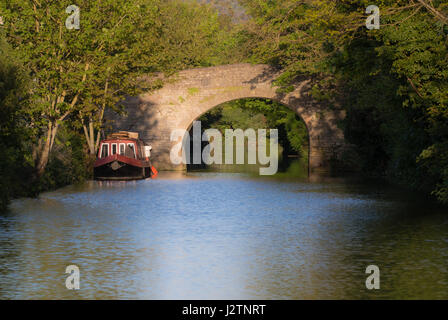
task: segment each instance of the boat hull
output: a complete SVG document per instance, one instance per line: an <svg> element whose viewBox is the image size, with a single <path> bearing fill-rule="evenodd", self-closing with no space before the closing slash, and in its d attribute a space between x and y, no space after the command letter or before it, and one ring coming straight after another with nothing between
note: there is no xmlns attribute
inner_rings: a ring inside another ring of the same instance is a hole
<svg viewBox="0 0 448 320"><path fill-rule="evenodd" d="M150 178L152 175L151 165L150 161L144 161L133 158L126 157L121 155L113 155L106 158L99 159L95 162L94 167L94 178L97 180L136 180Z"/></svg>

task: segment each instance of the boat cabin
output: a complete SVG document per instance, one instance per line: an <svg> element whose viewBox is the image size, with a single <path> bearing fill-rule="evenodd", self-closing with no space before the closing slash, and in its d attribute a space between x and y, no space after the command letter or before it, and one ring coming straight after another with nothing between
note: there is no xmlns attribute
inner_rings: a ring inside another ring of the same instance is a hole
<svg viewBox="0 0 448 320"><path fill-rule="evenodd" d="M151 146L145 146L142 141L136 140L110 139L106 139L101 142L98 152L98 157L99 159L108 157L116 154L128 157L128 158L141 159L149 158L150 154Z"/></svg>
<svg viewBox="0 0 448 320"><path fill-rule="evenodd" d="M146 144L138 137L138 133L121 131L120 132L112 134L100 142L97 159L94 165L94 174L96 179L105 180L127 180L142 179L150 177L158 173L152 166L150 160L151 151L152 147Z"/></svg>

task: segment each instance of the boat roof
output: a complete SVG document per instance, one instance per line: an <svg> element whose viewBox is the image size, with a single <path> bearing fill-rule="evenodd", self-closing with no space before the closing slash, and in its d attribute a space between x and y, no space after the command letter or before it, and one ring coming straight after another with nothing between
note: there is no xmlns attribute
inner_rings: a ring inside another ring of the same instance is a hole
<svg viewBox="0 0 448 320"><path fill-rule="evenodd" d="M120 131L118 132L112 133L106 137L108 138L106 139L133 139L138 140L139 138L139 133L135 132L124 131Z"/></svg>
<svg viewBox="0 0 448 320"><path fill-rule="evenodd" d="M126 141L130 141L135 142L142 141L141 139L125 138L108 138L110 137L107 138L100 141L103 142L109 142Z"/></svg>

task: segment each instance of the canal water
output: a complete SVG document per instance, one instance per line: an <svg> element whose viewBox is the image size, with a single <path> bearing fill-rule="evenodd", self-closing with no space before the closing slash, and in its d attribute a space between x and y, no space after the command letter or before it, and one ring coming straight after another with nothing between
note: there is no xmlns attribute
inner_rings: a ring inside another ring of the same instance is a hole
<svg viewBox="0 0 448 320"><path fill-rule="evenodd" d="M433 205L416 195L382 185L337 180L317 181L252 177L241 174L208 173L180 174L163 174L156 180L111 183L91 182L43 194L37 199L15 199L7 213L0 214L0 298L69 299L360 299L448 299L448 211ZM65 268L73 264L80 268L80 290L67 290ZM369 264L380 268L380 290L367 290L365 284Z"/></svg>

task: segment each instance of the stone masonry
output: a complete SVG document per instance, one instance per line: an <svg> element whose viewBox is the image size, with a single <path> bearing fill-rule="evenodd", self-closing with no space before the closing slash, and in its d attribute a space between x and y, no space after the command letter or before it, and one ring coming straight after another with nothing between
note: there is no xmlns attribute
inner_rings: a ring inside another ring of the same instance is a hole
<svg viewBox="0 0 448 320"><path fill-rule="evenodd" d="M170 160L170 149L176 142L169 141L173 129L189 129L193 121L211 109L223 103L233 100L245 98L263 98L275 100L287 106L298 114L304 120L309 132L310 146L309 167L311 173L328 171L331 159L338 158L346 148L343 132L338 126L338 122L344 118L344 112L340 110L335 110L315 102L309 97L310 82L307 78L297 82L294 91L288 94L278 94L273 84L273 80L279 75L277 71L266 65L236 64L205 68L200 68L182 71L160 89L154 92L127 99L125 103L127 115L122 117L111 116L112 130L122 130L139 132L141 138L153 146L152 157L153 164L160 170L183 170L186 166L174 166Z"/></svg>

